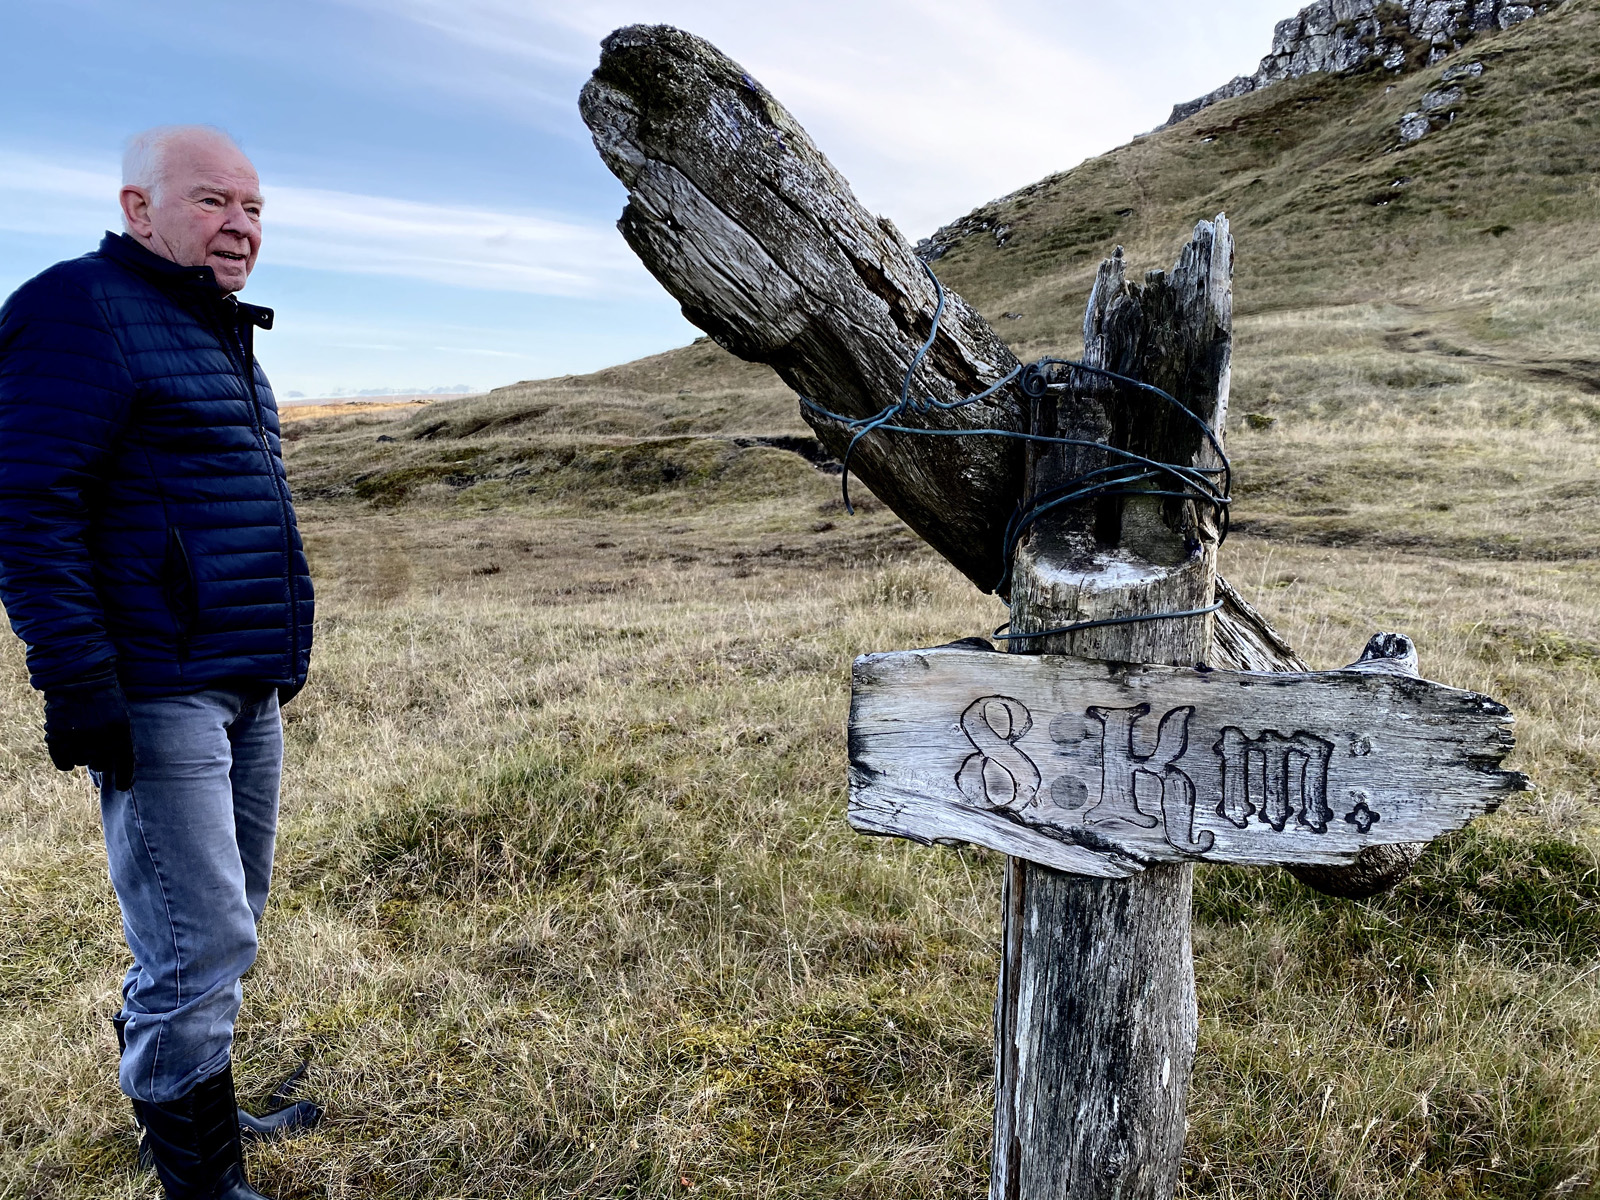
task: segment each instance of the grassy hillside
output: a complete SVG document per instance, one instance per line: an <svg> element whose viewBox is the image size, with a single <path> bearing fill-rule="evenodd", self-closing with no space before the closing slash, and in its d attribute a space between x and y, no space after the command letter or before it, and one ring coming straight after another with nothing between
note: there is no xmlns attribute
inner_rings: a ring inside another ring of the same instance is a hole
<svg viewBox="0 0 1600 1200"><path fill-rule="evenodd" d="M1002 615L875 503L848 519L784 388L704 342L591 376L528 383L426 408L310 417L289 424L285 441L319 593L314 681L288 711L288 764L277 888L238 1038L242 1091L253 1099L303 1056L332 1120L312 1138L251 1152L258 1182L278 1197L983 1197L991 1107L989 1027L999 928L997 856L857 838L843 824L848 662L860 651L932 644L990 629ZM1239 535L1224 549L1224 569L1318 667L1348 662L1375 629L1412 633L1429 677L1496 695L1519 713L1517 758L1539 788L1434 848L1396 891L1362 904L1318 898L1276 871L1198 870L1195 943L1202 1026L1183 1183L1185 1197L1359 1200L1600 1196L1600 564L1597 195L1588 171L1600 100L1600 0L1572 0L1556 14L1475 43L1461 61L1481 61L1455 121L1402 149L1397 125L1452 62L1406 77L1309 78L1226 103L978 212L936 268L1028 353L1072 350L1093 266L1119 241L1139 265L1166 264L1196 218L1227 209L1239 242L1232 447L1240 464ZM152 1196L113 1077L112 1011L124 958L88 784L49 770L17 646L0 659L0 1198Z"/></svg>
<svg viewBox="0 0 1600 1200"><path fill-rule="evenodd" d="M1548 16L1478 42L1435 67L1396 79L1383 71L1292 80L1224 104L980 210L965 222L975 229L935 263L940 274L1004 330L1024 357L1080 344L1077 327L1094 268L1115 242L1138 264L1165 265L1195 220L1226 210L1237 238L1237 326L1230 447L1241 467L1240 528L1328 543L1434 547L1460 553L1539 558L1593 553L1600 546L1593 441L1600 415L1600 78L1600 5L1576 0ZM1401 145L1400 118L1421 108L1423 95L1448 85L1462 89L1453 116L1416 143ZM1483 74L1444 82L1447 70L1482 63Z"/></svg>
<svg viewBox="0 0 1600 1200"><path fill-rule="evenodd" d="M1240 469L1239 528L1330 544L1396 545L1529 558L1592 553L1600 546L1600 514L1588 440L1600 425L1600 105L1600 3L1572 0L1551 15L1476 41L1456 56L1419 73L1303 77L1220 105L971 213L935 268L1027 356L1077 351L1084 303L1097 263L1120 243L1138 266L1168 265L1196 220L1226 210L1237 234L1237 332L1230 441ZM537 437L617 439L806 435L792 397L767 370L739 362L706 342L590 376L512 385L484 398L446 403L396 432L397 446L358 439L301 464L305 488L336 491L405 470L404 486L449 477L458 490L478 480L540 477L514 461ZM1399 120L1444 85L1463 94L1422 141L1402 145ZM1484 72L1443 84L1445 71L1473 62ZM465 450L480 464L460 470Z"/></svg>

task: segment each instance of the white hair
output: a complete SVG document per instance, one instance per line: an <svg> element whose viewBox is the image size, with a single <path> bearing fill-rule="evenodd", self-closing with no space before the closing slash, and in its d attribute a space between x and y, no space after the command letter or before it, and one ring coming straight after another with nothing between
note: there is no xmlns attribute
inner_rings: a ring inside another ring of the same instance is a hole
<svg viewBox="0 0 1600 1200"><path fill-rule="evenodd" d="M224 145L243 154L235 139L223 129L209 125L192 124L157 126L129 138L123 155L122 184L139 188L147 193L153 206L159 203L160 193L167 180L169 151L177 143L188 140L201 139Z"/></svg>

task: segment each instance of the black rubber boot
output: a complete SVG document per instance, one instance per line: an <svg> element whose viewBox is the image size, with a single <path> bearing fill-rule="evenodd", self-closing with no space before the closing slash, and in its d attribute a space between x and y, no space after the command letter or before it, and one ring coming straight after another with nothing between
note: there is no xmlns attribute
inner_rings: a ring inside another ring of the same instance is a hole
<svg viewBox="0 0 1600 1200"><path fill-rule="evenodd" d="M293 1103L258 1117L239 1107L237 1114L242 1140L247 1143L285 1138L310 1130L322 1121L323 1111L316 1103L307 1100Z"/></svg>
<svg viewBox="0 0 1600 1200"><path fill-rule="evenodd" d="M321 1122L324 1114L320 1106L311 1100L293 1101L291 1095L310 1066L307 1058L276 1087L266 1101L269 1111L260 1117L250 1114L240 1106L238 1114L242 1137L245 1143L289 1137L309 1130Z"/></svg>
<svg viewBox="0 0 1600 1200"><path fill-rule="evenodd" d="M144 1125L156 1169L168 1200L268 1200L245 1182L236 1101L231 1069L225 1068L221 1073L201 1082L184 1097L164 1105L134 1100L135 1113Z"/></svg>
<svg viewBox="0 0 1600 1200"><path fill-rule="evenodd" d="M294 1102L289 1099L289 1092L298 1083L306 1068L304 1063L277 1087L268 1101L271 1111L258 1117L239 1107L236 1114L243 1144L289 1137L308 1131L320 1123L324 1115L320 1106L309 1100ZM141 1138L138 1151L138 1167L143 1170L151 1170L154 1166L149 1136L146 1132ZM125 1018L113 1017L112 1021L119 1046L119 1054L125 1050ZM145 1128L135 1105L135 1116L141 1130Z"/></svg>

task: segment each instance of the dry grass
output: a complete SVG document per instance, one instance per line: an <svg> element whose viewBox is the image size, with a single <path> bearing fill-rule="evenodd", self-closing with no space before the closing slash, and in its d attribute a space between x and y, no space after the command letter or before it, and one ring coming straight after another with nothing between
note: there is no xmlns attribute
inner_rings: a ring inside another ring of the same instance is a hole
<svg viewBox="0 0 1600 1200"><path fill-rule="evenodd" d="M327 501L305 513L322 610L315 682L289 712L290 769L277 889L238 1044L245 1092L257 1094L304 1054L333 1119L316 1137L252 1154L255 1173L280 1195L940 1197L984 1194L990 1104L988 1039L999 889L995 857L859 839L843 825L843 725L850 656L865 650L936 643L993 625L997 607L924 552L881 509L844 519L830 477L813 472L756 501L716 480L604 506L509 504L486 483L399 508ZM1523 715L1521 759L1543 790L1430 853L1424 870L1394 894L1362 905L1321 900L1273 872L1201 870L1196 944L1204 1024L1193 1098L1188 1186L1193 1195L1343 1197L1595 1194L1600 936L1593 817L1600 651L1590 639L1593 564L1521 566L1240 539L1230 547L1230 571L1321 666L1348 660L1374 628L1402 627L1417 636L1430 675L1505 697ZM0 738L0 989L0 1196L156 1194L131 1172L133 1135L114 1082L110 1011L123 958L88 785L46 769L15 650L9 650Z"/></svg>
<svg viewBox="0 0 1600 1200"><path fill-rule="evenodd" d="M380 400L342 400L323 403L309 403L299 402L285 405L280 410L280 422L285 425L303 420L394 413L401 411L413 411L432 402L432 398L400 398Z"/></svg>

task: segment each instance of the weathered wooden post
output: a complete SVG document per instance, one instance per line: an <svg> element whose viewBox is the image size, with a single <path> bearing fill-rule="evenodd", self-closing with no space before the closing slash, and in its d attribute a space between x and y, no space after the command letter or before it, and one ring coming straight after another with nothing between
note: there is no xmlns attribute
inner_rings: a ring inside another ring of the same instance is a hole
<svg viewBox="0 0 1600 1200"><path fill-rule="evenodd" d="M1127 879L1096 879L1011 857L1006 869L1002 971L995 1016L997 1102L991 1200L1065 1196L1169 1197L1176 1187L1185 1127L1185 1101L1198 1031L1190 931L1193 866L1159 863ZM1200 615L1113 624L1010 643L1013 650L1074 654L1095 659L1188 666L1209 661L1219 528L1212 513L1187 500L1130 497L1077 505L1042 518L1017 550L1012 589L1012 633L1026 633L1104 619L1181 611ZM1125 281L1121 255L1102 264L1085 317L1085 363L1163 387L1220 436L1226 411L1231 346L1233 244L1225 219L1201 225L1169 277L1153 271L1142 285ZM1201 428L1150 395L1084 379L1070 398L1047 394L1034 405L1035 432L1117 445L1158 461L1221 468L1221 456ZM1030 447L1028 495L1039 496L1107 463L1101 450L1045 445Z"/></svg>
<svg viewBox="0 0 1600 1200"><path fill-rule="evenodd" d="M1231 241L1225 219L1200 224L1172 273L1129 284L1120 255L1103 264L1088 308L1084 367L1024 372L1001 338L955 294L941 291L893 226L868 214L796 122L758 82L704 41L669 27L630 27L611 34L579 104L602 158L630 191L620 230L690 319L736 355L771 365L802 397L805 418L835 455L855 442L853 469L912 527L984 590L1010 591L1014 655L948 647L858 659L850 733L851 825L863 832L992 847L1009 855L1004 894L1005 936L996 1017L997 1102L992 1200L1171 1197L1178 1178L1197 1022L1188 917L1194 861L1286 865L1308 884L1336 895L1371 895L1404 875L1421 843L1494 807L1522 778L1497 768L1510 746L1508 712L1490 700L1419 680L1407 640L1380 634L1355 668L1316 676L1215 571L1220 509L1206 502L1209 485L1173 487L1174 469L1197 481L1220 479L1231 331ZM982 393L978 403L900 408L895 418L935 437L860 426L902 396L948 403ZM1111 478L1132 454L1153 470L1122 472L1119 487L1074 489L1073 483ZM1008 536L1019 509L1037 515L1018 542Z"/></svg>

